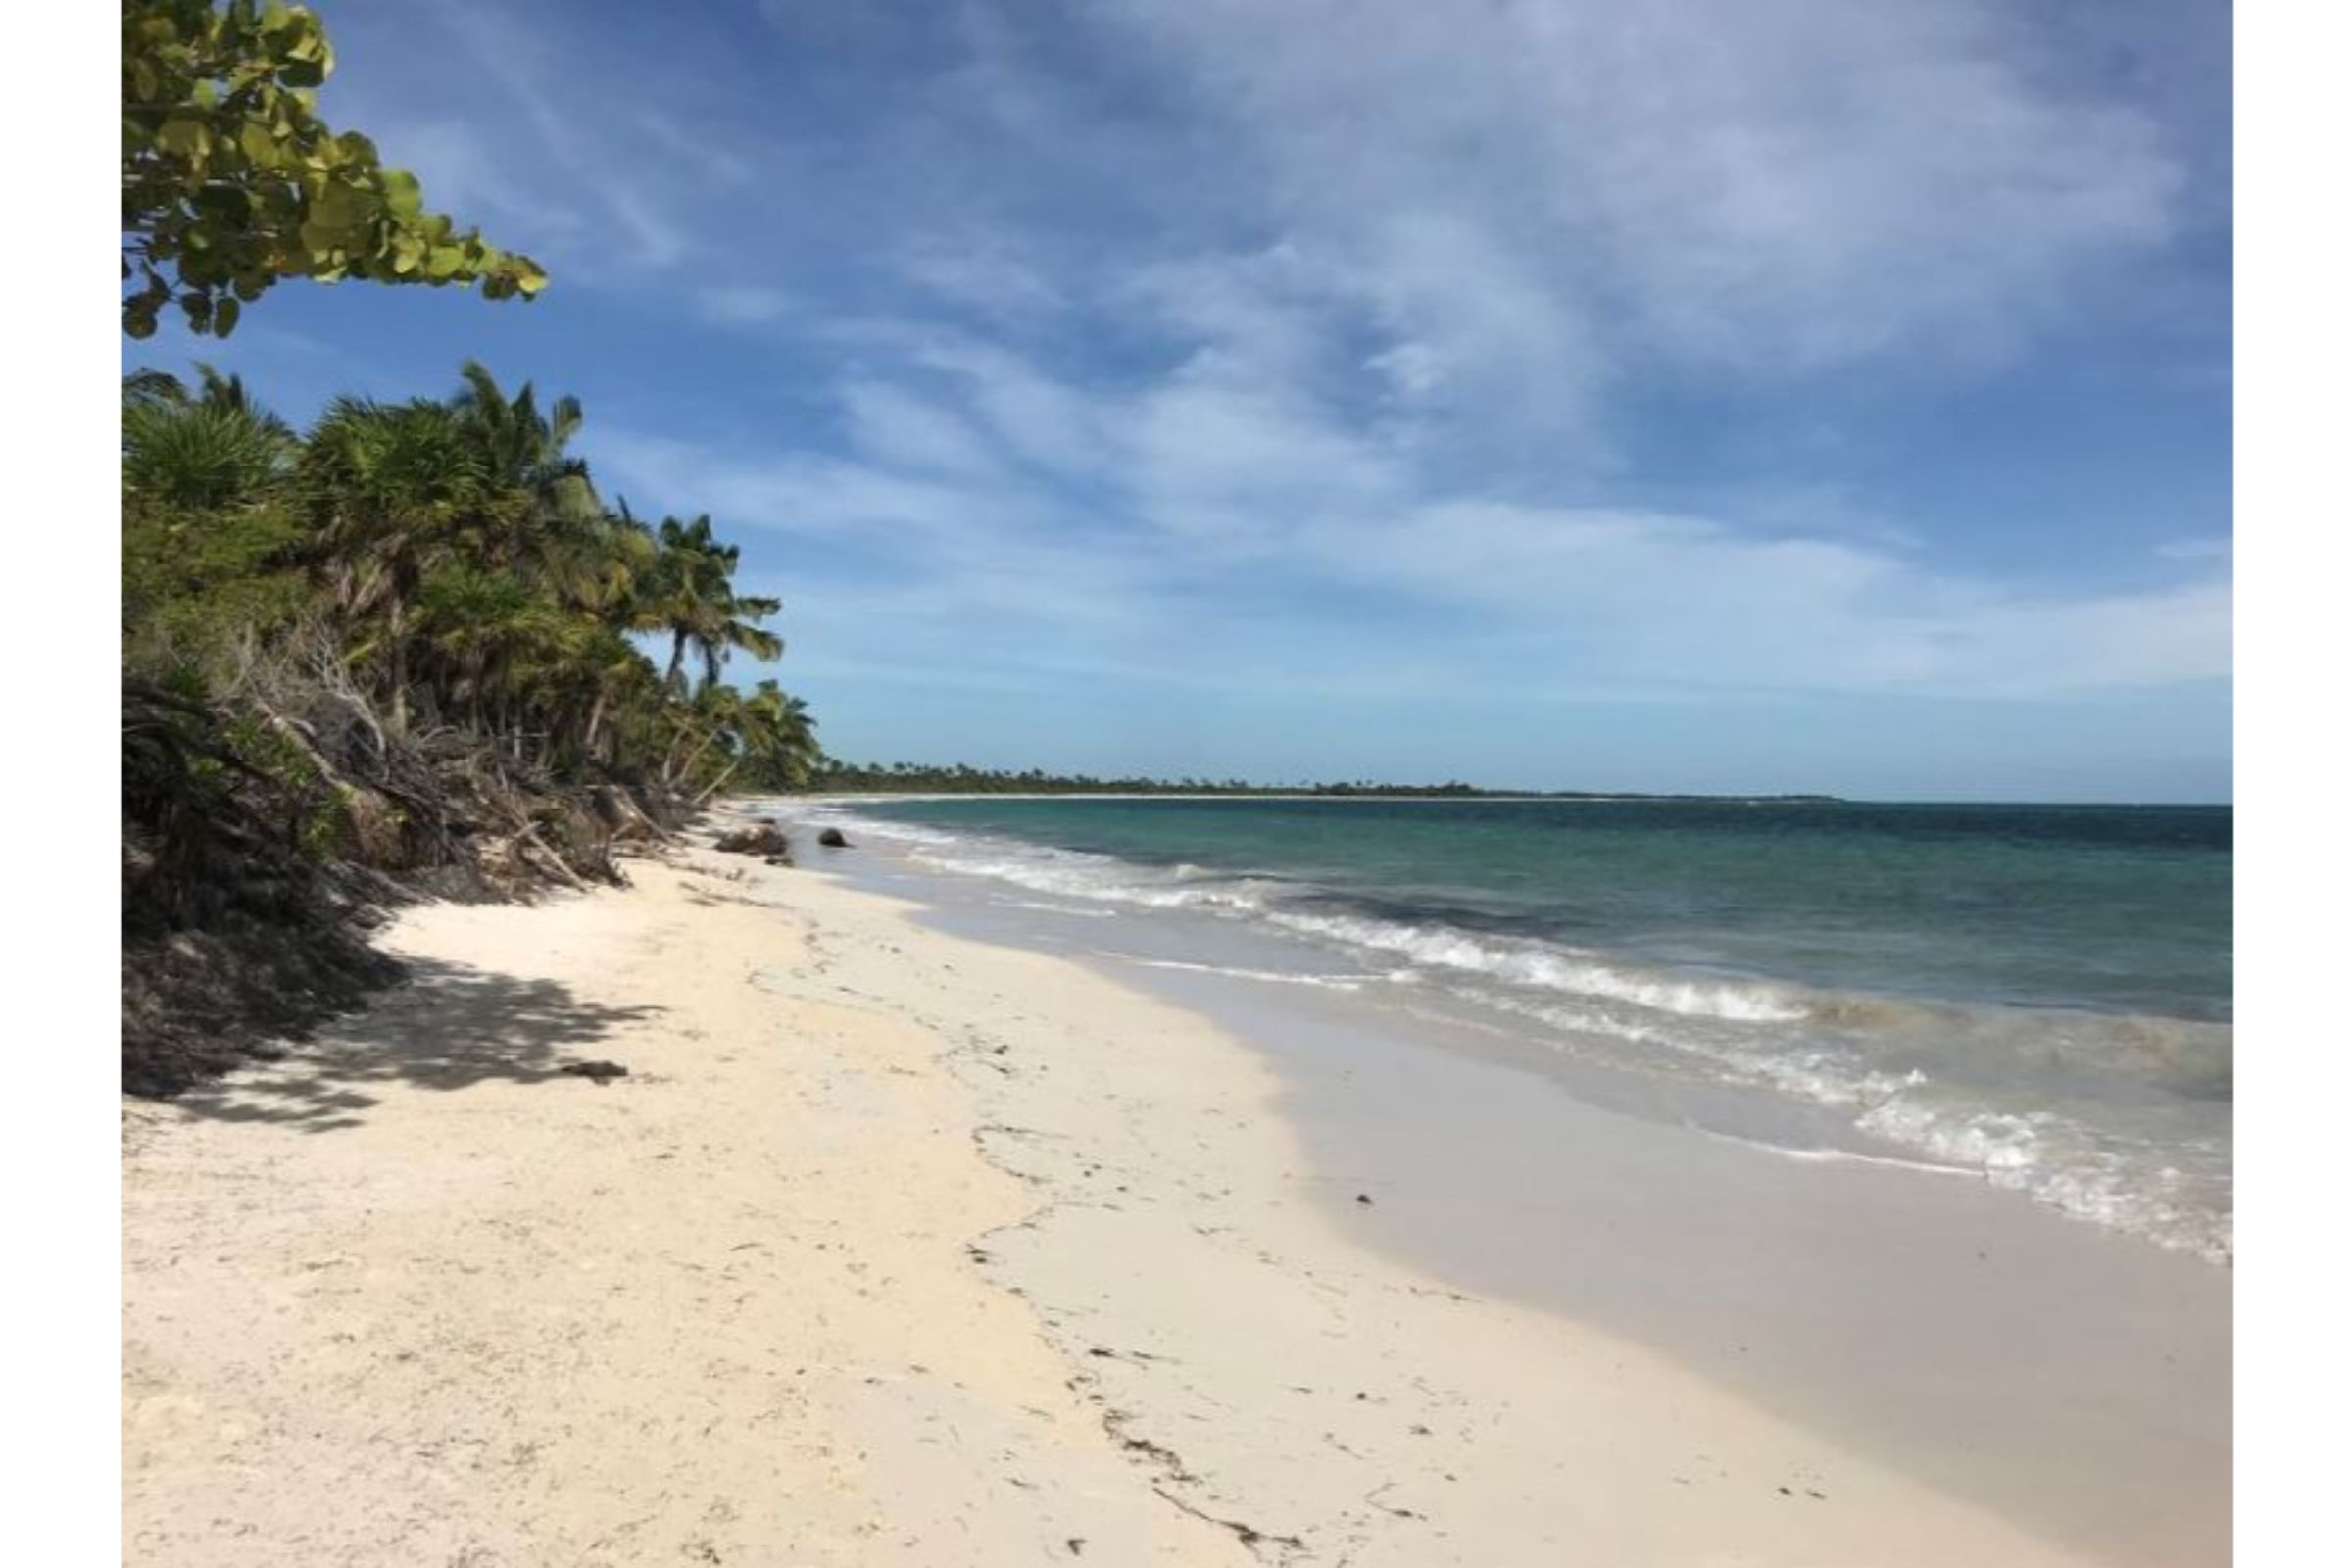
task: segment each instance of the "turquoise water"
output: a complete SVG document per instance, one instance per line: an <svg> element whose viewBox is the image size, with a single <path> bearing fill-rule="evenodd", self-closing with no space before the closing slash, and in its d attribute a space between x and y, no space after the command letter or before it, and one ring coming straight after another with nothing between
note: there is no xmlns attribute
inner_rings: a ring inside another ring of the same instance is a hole
<svg viewBox="0 0 2352 1568"><path fill-rule="evenodd" d="M844 803L853 817L932 868L972 876L1074 911L1228 921L1315 956L1292 966L1343 987L1446 1001L1558 1051L1638 1070L1739 1082L1849 1112L1858 1131L1936 1161L1965 1165L2076 1213L2217 1257L2229 1254L2232 820L2230 808L1964 806L1756 802L956 799Z"/></svg>
<svg viewBox="0 0 2352 1568"><path fill-rule="evenodd" d="M2231 813L2228 808L2013 807L1813 804L1032 800L961 799L866 807L873 814L1010 836L1157 865L1180 864L1286 879L1303 900L1406 920L1560 939L1709 970L1909 995L2227 1020L2230 1007Z"/></svg>

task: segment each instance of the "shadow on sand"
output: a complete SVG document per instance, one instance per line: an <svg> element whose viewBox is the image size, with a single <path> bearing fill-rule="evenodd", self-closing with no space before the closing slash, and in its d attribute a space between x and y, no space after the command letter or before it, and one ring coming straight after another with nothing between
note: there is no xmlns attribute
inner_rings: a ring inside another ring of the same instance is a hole
<svg viewBox="0 0 2352 1568"><path fill-rule="evenodd" d="M430 960L408 960L409 977L362 1012L325 1026L318 1039L288 1048L284 1058L201 1084L172 1097L170 1103L189 1114L221 1120L273 1123L315 1133L357 1127L378 1100L368 1091L374 1085L397 1083L433 1090L458 1090L488 1082L579 1084L578 1069L590 1063L581 1051L662 1011L650 1006L615 1007L582 1001L561 984Z"/></svg>

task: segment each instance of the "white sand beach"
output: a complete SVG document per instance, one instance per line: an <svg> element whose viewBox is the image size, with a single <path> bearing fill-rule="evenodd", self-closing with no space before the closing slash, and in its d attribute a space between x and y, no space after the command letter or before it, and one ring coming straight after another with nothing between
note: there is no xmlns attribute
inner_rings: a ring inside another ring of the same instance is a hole
<svg viewBox="0 0 2352 1568"><path fill-rule="evenodd" d="M1211 1021L1059 958L939 934L896 901L699 848L629 864L633 885L516 906L426 905L402 913L384 939L416 978L283 1059L124 1113L124 1558L142 1566L1178 1563L2029 1566L2100 1560L1625 1338L1462 1288L1368 1246L1274 1103L1282 1088L1261 1057ZM604 1083L564 1069L608 1060L627 1070Z"/></svg>

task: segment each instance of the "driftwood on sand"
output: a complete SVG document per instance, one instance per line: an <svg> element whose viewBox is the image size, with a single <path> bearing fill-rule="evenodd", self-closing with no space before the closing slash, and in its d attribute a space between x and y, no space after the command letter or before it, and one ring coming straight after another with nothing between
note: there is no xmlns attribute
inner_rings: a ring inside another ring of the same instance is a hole
<svg viewBox="0 0 2352 1568"><path fill-rule="evenodd" d="M390 723L333 657L292 649L262 656L249 649L217 694L201 698L130 678L122 683L122 1086L131 1093L167 1094L353 1006L403 971L367 941L385 908L417 898L495 900L624 881L616 854L665 840L685 809L656 789L563 779L541 760L421 716L407 724Z"/></svg>

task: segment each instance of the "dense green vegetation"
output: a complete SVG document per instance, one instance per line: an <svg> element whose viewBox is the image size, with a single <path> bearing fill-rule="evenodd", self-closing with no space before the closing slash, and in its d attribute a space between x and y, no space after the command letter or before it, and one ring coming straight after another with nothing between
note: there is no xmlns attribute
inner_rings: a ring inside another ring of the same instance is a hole
<svg viewBox="0 0 2352 1568"><path fill-rule="evenodd" d="M389 403L345 396L300 432L263 407L239 380L199 366L196 383L148 369L124 377L122 406L124 1087L162 1092L232 1059L239 1049L350 1002L398 971L364 940L378 906L419 890L468 896L617 876L613 845L653 834L720 789L803 785L818 755L806 707L766 679L746 693L721 678L731 654L776 658L775 602L736 590L737 554L704 517L650 526L604 501L571 444L583 417L577 402L509 391L471 363L451 397ZM426 210L415 176L383 166L368 137L328 129L316 108L334 57L316 16L273 0L122 0L121 305L125 335L143 340L174 301L194 333L227 336L248 305L285 277L473 286L491 300L532 297L547 281L539 267Z"/></svg>
<svg viewBox="0 0 2352 1568"><path fill-rule="evenodd" d="M783 644L761 625L781 607L736 590L737 548L716 540L708 517L650 526L601 500L585 464L567 451L583 414L568 397L542 411L530 385L510 396L482 366L468 363L454 396L390 404L341 397L304 433L263 409L238 379L204 370L195 388L154 371L126 377L122 417L124 672L161 689L235 693L260 663L295 662L347 692L392 739L453 729L552 779L624 781L706 795L723 784L779 788L803 782L816 755L806 708L765 680L747 695L720 679L731 652L773 660ZM665 669L641 645L657 639L669 650Z"/></svg>
<svg viewBox="0 0 2352 1568"><path fill-rule="evenodd" d="M480 286L487 298L529 297L547 282L541 268L424 209L418 181L405 171L383 168L368 137L329 130L316 113L316 92L333 69L333 54L318 20L305 8L239 0L123 0L122 50L122 306L124 330L135 339L152 335L163 308L176 300L193 331L226 336L247 305L284 277Z"/></svg>
<svg viewBox="0 0 2352 1568"><path fill-rule="evenodd" d="M702 518L649 525L605 500L570 444L583 419L577 402L508 389L470 363L452 396L392 403L340 397L304 431L270 414L240 380L203 369L194 385L148 370L124 378L122 416L124 910L126 945L164 944L166 955L135 958L142 986L197 934L234 947L215 963L248 988L253 952L292 952L340 971L366 968L351 932L368 906L412 888L474 895L531 883L615 877L611 851L727 787L772 790L805 786L819 756L807 708L768 679L744 692L722 678L732 654L775 658L777 602L738 591L736 552ZM126 1021L126 1040L189 1006L182 994ZM331 991L335 977L288 974L279 989ZM218 1011L254 1010L222 997Z"/></svg>

